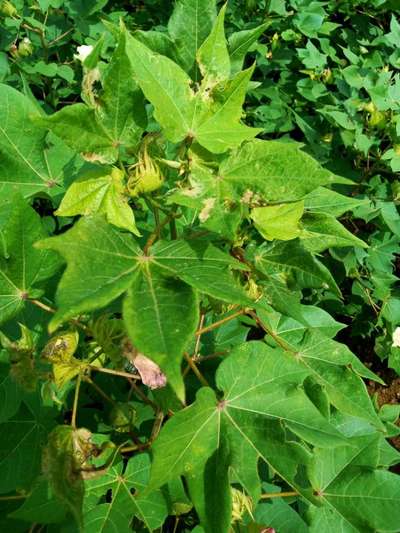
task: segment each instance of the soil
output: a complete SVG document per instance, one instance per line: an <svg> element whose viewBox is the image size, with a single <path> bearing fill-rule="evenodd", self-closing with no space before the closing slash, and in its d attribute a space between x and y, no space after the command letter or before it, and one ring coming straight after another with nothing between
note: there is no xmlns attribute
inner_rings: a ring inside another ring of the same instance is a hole
<svg viewBox="0 0 400 533"><path fill-rule="evenodd" d="M400 377L393 377L392 379L388 379L388 376L381 376L387 384L387 386L383 386L375 382L369 382L368 386L368 390L371 395L377 395L377 400L379 407L385 404L398 404L400 401ZM400 436L390 439L390 441L394 447L400 450ZM397 423L400 427L400 418Z"/></svg>

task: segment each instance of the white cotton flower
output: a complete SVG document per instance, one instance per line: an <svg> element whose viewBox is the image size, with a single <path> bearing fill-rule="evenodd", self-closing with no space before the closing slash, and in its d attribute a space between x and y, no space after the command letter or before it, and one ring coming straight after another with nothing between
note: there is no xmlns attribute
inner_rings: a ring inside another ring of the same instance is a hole
<svg viewBox="0 0 400 533"><path fill-rule="evenodd" d="M74 54L74 58L82 62L84 62L86 58L90 55L93 50L93 46L91 45L82 45L77 47L77 54Z"/></svg>
<svg viewBox="0 0 400 533"><path fill-rule="evenodd" d="M396 328L393 333L392 340L393 340L392 347L400 347L400 327L396 327Z"/></svg>

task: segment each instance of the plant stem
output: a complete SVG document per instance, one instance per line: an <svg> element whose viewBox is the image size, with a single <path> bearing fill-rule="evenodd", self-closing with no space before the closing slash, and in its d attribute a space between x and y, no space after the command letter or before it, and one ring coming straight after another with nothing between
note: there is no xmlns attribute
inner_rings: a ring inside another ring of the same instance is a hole
<svg viewBox="0 0 400 533"><path fill-rule="evenodd" d="M178 525L179 525L180 517L178 516L175 517L175 522L173 532L174 533L178 532L177 531Z"/></svg>
<svg viewBox="0 0 400 533"><path fill-rule="evenodd" d="M260 498L263 499L279 498L288 497L298 496L299 494L298 492L294 491L287 491L289 492L272 493L268 493L262 494Z"/></svg>
<svg viewBox="0 0 400 533"><path fill-rule="evenodd" d="M83 380L91 385L98 393L101 397L102 397L112 405L115 406L117 405L115 401L109 396L88 376L83 376Z"/></svg>
<svg viewBox="0 0 400 533"><path fill-rule="evenodd" d="M285 342L270 328L264 324L254 311L248 311L248 313L266 333L268 333L282 349L288 352L292 353L296 353L296 351L292 348Z"/></svg>
<svg viewBox="0 0 400 533"><path fill-rule="evenodd" d="M16 495L4 496L0 496L0 501L7 501L24 499L28 498L30 495L30 493L23 495Z"/></svg>
<svg viewBox="0 0 400 533"><path fill-rule="evenodd" d="M236 312L231 315L220 320L210 325L200 329L196 332L196 336L199 336L205 333L213 330L217 328L223 324L232 320L246 313L246 311L242 309Z"/></svg>
<svg viewBox="0 0 400 533"><path fill-rule="evenodd" d="M46 311L46 312L54 314L56 311L55 309L40 301L41 300L33 299L29 299L29 302Z"/></svg>
<svg viewBox="0 0 400 533"><path fill-rule="evenodd" d="M184 356L193 372L199 380L204 386L208 387L210 386L206 379L202 374L190 356L190 355L185 352Z"/></svg>
<svg viewBox="0 0 400 533"><path fill-rule="evenodd" d="M75 390L74 400L72 414L71 421L71 425L73 429L76 429L76 422L78 406L79 394L82 377L80 373L77 378L77 380Z"/></svg>
<svg viewBox="0 0 400 533"><path fill-rule="evenodd" d="M88 365L88 367L91 370L105 373L122 377L133 380L140 380L140 377L126 372L120 371L115 370L102 367L98 367L94 365Z"/></svg>
<svg viewBox="0 0 400 533"><path fill-rule="evenodd" d="M169 214L163 221L163 222L158 224L155 231L151 233L144 247L144 251L146 255L147 254L149 249L160 236L162 228L168 224L169 224L175 220L175 218L179 218L181 216L180 215L173 214Z"/></svg>
<svg viewBox="0 0 400 533"><path fill-rule="evenodd" d="M46 312L54 314L57 310L41 301L36 299L29 299L26 301L28 301L34 305L46 311ZM70 322L85 331L87 331L87 326L79 321L78 319L71 319Z"/></svg>
<svg viewBox="0 0 400 533"><path fill-rule="evenodd" d="M131 385L131 390L133 390L138 397L143 400L143 402L149 405L157 412L158 408L156 404L146 396L140 388L132 380Z"/></svg>

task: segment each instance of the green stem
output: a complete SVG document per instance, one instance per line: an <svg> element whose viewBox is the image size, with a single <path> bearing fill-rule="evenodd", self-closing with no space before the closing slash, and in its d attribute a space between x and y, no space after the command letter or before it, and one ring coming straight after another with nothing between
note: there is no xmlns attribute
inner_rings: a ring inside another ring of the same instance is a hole
<svg viewBox="0 0 400 533"><path fill-rule="evenodd" d="M118 404L109 396L88 376L83 376L83 380L88 383L96 390L98 394L102 397L108 402L115 407Z"/></svg>
<svg viewBox="0 0 400 533"><path fill-rule="evenodd" d="M300 493L293 491L287 491L289 492L271 493L266 493L261 495L260 499L265 499L280 498L298 496L299 494Z"/></svg>
<svg viewBox="0 0 400 533"><path fill-rule="evenodd" d="M200 382L203 386L210 387L209 383L198 368L197 366L190 356L190 355L185 352L184 355L185 358L188 363L189 366Z"/></svg>
<svg viewBox="0 0 400 533"><path fill-rule="evenodd" d="M236 312L231 315L220 320L210 325L200 329L196 331L196 336L199 336L205 333L213 330L217 328L225 323L230 321L246 313L246 311L242 309Z"/></svg>
<svg viewBox="0 0 400 533"><path fill-rule="evenodd" d="M80 388L82 377L79 373L77 380L75 390L74 400L72 414L71 421L71 425L73 429L76 429L76 424L78 405Z"/></svg>

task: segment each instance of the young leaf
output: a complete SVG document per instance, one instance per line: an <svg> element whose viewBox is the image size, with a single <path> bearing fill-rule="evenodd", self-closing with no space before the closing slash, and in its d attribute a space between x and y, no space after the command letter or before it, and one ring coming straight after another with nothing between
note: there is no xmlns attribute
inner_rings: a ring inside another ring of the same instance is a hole
<svg viewBox="0 0 400 533"><path fill-rule="evenodd" d="M300 230L299 223L304 211L304 203L302 201L291 203L273 206L259 207L253 209L250 215L257 229L266 240L291 240L299 236Z"/></svg>
<svg viewBox="0 0 400 533"><path fill-rule="evenodd" d="M203 84L208 87L212 86L219 81L228 78L230 74L230 59L227 44L225 37L224 24L226 3L221 9L209 36L207 37L198 50L196 56L199 67L204 79Z"/></svg>
<svg viewBox="0 0 400 533"><path fill-rule="evenodd" d="M366 243L354 235L348 230L330 214L320 213L306 213L301 222L302 230L300 234L300 239L305 248L315 253L321 252L331 247L337 247L356 246L364 248L369 247Z"/></svg>
<svg viewBox="0 0 400 533"><path fill-rule="evenodd" d="M168 22L168 31L175 43L177 50L180 64L188 74L192 69L194 65L197 51L200 47L204 40L210 33L216 17L216 0L179 0L175 3L173 12Z"/></svg>
<svg viewBox="0 0 400 533"><path fill-rule="evenodd" d="M228 40L228 44L232 74L239 72L242 68L245 56L249 49L257 40L271 23L268 21L254 28L233 33Z"/></svg>
<svg viewBox="0 0 400 533"><path fill-rule="evenodd" d="M69 188L55 214L59 216L72 216L80 214L85 215L94 215L98 213L104 213L108 221L116 226L129 231L139 236L138 230L135 225L133 212L128 203L128 198L124 195L123 176L123 172L115 167L110 168L102 168L84 174L80 179L75 181Z"/></svg>
<svg viewBox="0 0 400 533"><path fill-rule="evenodd" d="M307 211L319 213L325 213L335 217L339 217L347 211L350 211L361 205L365 205L369 203L369 199L361 199L348 197L326 188L322 187L318 187L304 198L304 204Z"/></svg>
<svg viewBox="0 0 400 533"><path fill-rule="evenodd" d="M213 153L222 153L226 151L230 148L234 148L238 146L243 142L251 139L261 132L261 129L253 128L240 123L243 112L242 108L250 80L254 70L254 65L248 69L238 73L231 79L225 82L221 82L215 87L213 92L214 100L212 104L210 114L204 118L201 114L197 124L194 125L195 139L197 142Z"/></svg>
<svg viewBox="0 0 400 533"><path fill-rule="evenodd" d="M278 273L284 274L292 279L297 284L298 288L331 288L334 292L339 293L339 290L334 279L327 268L320 262L296 240L289 242L279 242L269 245L265 244L258 248L254 256L255 263L258 269L267 275Z"/></svg>
<svg viewBox="0 0 400 533"><path fill-rule="evenodd" d="M155 117L163 129L167 138L173 142L179 142L192 133L193 118L197 112L198 100L190 86L191 82L190 78L178 65L168 58L155 53L139 41L127 33L126 38L126 51L135 77L147 99L153 104Z"/></svg>

